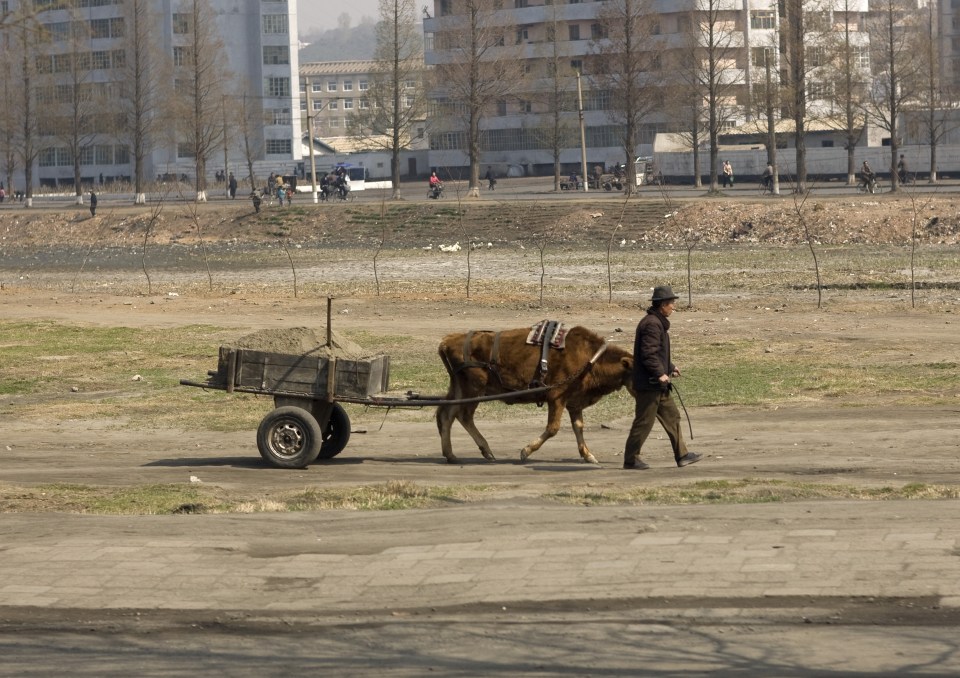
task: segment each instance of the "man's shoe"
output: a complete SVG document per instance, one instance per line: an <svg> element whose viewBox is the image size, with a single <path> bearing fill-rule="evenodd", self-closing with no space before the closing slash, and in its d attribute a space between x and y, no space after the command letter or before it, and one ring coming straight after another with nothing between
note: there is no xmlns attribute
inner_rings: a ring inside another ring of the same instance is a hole
<svg viewBox="0 0 960 678"><path fill-rule="evenodd" d="M629 470L646 470L650 468L650 466L641 460L637 459L634 463L630 464L624 463L623 468Z"/></svg>
<svg viewBox="0 0 960 678"><path fill-rule="evenodd" d="M687 454L680 458L676 460L677 466L682 467L698 462L702 459L702 455L692 452L688 452Z"/></svg>

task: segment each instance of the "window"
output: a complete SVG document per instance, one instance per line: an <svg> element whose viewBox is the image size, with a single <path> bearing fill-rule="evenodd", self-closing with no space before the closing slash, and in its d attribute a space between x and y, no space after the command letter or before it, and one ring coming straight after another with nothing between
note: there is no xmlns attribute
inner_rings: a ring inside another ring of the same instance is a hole
<svg viewBox="0 0 960 678"><path fill-rule="evenodd" d="M327 91L330 92L336 92L337 90L337 82L334 80L332 80L327 82Z"/></svg>
<svg viewBox="0 0 960 678"><path fill-rule="evenodd" d="M265 34L288 34L288 14L265 14L262 18L262 32Z"/></svg>
<svg viewBox="0 0 960 678"><path fill-rule="evenodd" d="M354 100L352 99L344 99L343 102L343 106L344 110L353 109Z"/></svg>
<svg viewBox="0 0 960 678"><path fill-rule="evenodd" d="M101 165L108 165L113 164L113 147L109 145L97 145L93 147L94 153L94 164Z"/></svg>
<svg viewBox="0 0 960 678"><path fill-rule="evenodd" d="M343 81L343 85L342 87L343 91L352 91L353 89L353 84L352 80L345 80Z"/></svg>
<svg viewBox="0 0 960 678"><path fill-rule="evenodd" d="M109 69L111 63L110 56L110 52L104 51L94 51L91 55L91 65L93 69Z"/></svg>
<svg viewBox="0 0 960 678"><path fill-rule="evenodd" d="M191 159L195 157L193 144L186 142L180 142L177 146L177 154L178 158L187 159Z"/></svg>
<svg viewBox="0 0 960 678"><path fill-rule="evenodd" d="M179 67L190 66L193 62L193 54L192 47L186 46L173 46L173 61L175 66Z"/></svg>
<svg viewBox="0 0 960 678"><path fill-rule="evenodd" d="M776 26L776 18L774 10L755 10L750 13L751 29L774 29Z"/></svg>
<svg viewBox="0 0 960 678"><path fill-rule="evenodd" d="M322 93L323 89L322 87L322 83L316 82L311 82L311 92L315 94Z"/></svg>
<svg viewBox="0 0 960 678"><path fill-rule="evenodd" d="M365 79L360 79L358 85L359 92L360 91L366 91L369 89L369 85L367 80Z"/></svg>
<svg viewBox="0 0 960 678"><path fill-rule="evenodd" d="M290 79L286 77L268 77L266 90L267 96L276 97L290 97Z"/></svg>
<svg viewBox="0 0 960 678"><path fill-rule="evenodd" d="M90 21L90 37L94 39L101 38L119 38L124 36L124 26L122 18L114 18L112 19L95 19Z"/></svg>
<svg viewBox="0 0 960 678"><path fill-rule="evenodd" d="M578 24L572 24L568 26L569 34L569 40L573 41L580 40L580 28Z"/></svg>
<svg viewBox="0 0 960 678"><path fill-rule="evenodd" d="M412 108L415 104L416 97L412 94L406 94L404 102L404 108Z"/></svg>
<svg viewBox="0 0 960 678"><path fill-rule="evenodd" d="M570 63L571 70L583 74L583 61L580 59L573 59Z"/></svg>
<svg viewBox="0 0 960 678"><path fill-rule="evenodd" d="M754 66L762 68L766 66L768 58L771 67L775 67L775 56L772 48L768 47L753 47L751 50L751 59Z"/></svg>
<svg viewBox="0 0 960 678"><path fill-rule="evenodd" d="M416 81L411 79L408 79L404 81L404 88L407 89L414 89L416 86Z"/></svg>
<svg viewBox="0 0 960 678"><path fill-rule="evenodd" d="M607 27L599 23L595 23L591 25L591 39L595 40L606 39L608 35Z"/></svg>
<svg viewBox="0 0 960 678"><path fill-rule="evenodd" d="M289 46L283 45L275 46L267 45L263 47L263 65L286 65L290 63L289 58Z"/></svg>
<svg viewBox="0 0 960 678"><path fill-rule="evenodd" d="M857 46L853 48L854 60L853 65L862 69L870 69L870 57L869 46Z"/></svg>
<svg viewBox="0 0 960 678"><path fill-rule="evenodd" d="M312 102L313 111L318 112L322 110L323 110L324 106L322 101L314 100Z"/></svg>
<svg viewBox="0 0 960 678"><path fill-rule="evenodd" d="M266 153L272 155L287 155L291 154L292 144L290 139L266 139Z"/></svg>
<svg viewBox="0 0 960 678"><path fill-rule="evenodd" d="M191 33L191 25L192 18L189 14L181 13L175 13L172 15L173 27L173 33L182 35Z"/></svg>
<svg viewBox="0 0 960 678"><path fill-rule="evenodd" d="M497 100L497 116L507 116L507 105L505 100Z"/></svg>
<svg viewBox="0 0 960 678"><path fill-rule="evenodd" d="M519 9L520 8L525 8L529 6L529 0L514 0L514 7Z"/></svg>
<svg viewBox="0 0 960 678"><path fill-rule="evenodd" d="M291 123L291 114L289 108L280 108L276 109L269 109L268 112L273 125L287 125Z"/></svg>
<svg viewBox="0 0 960 678"><path fill-rule="evenodd" d="M94 151L93 147L89 146L84 147L79 149L80 164L84 166L94 165Z"/></svg>
<svg viewBox="0 0 960 678"><path fill-rule="evenodd" d="M339 107L339 103L337 99L334 99L329 102L327 109L332 110L337 110Z"/></svg>
<svg viewBox="0 0 960 678"><path fill-rule="evenodd" d="M367 98L363 98L359 100L358 108L362 110L368 110L370 106L369 107L369 102Z"/></svg>
<svg viewBox="0 0 960 678"><path fill-rule="evenodd" d="M528 100L520 100L520 108L521 112L526 113L532 113L533 111L532 103Z"/></svg>
<svg viewBox="0 0 960 678"><path fill-rule="evenodd" d="M517 29L516 34L516 44L520 44L528 40L529 36L528 27L522 26Z"/></svg>
<svg viewBox="0 0 960 678"><path fill-rule="evenodd" d="M806 55L807 65L814 68L826 65L826 54L823 46L808 46L806 50Z"/></svg>
<svg viewBox="0 0 960 678"><path fill-rule="evenodd" d="M452 0L440 0L440 5L439 12L440 16L446 16L451 14L452 10Z"/></svg>

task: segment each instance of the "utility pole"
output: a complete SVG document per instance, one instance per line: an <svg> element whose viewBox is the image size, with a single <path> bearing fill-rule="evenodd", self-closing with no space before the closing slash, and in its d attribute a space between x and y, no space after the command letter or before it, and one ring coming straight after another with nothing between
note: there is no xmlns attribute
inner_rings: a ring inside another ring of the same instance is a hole
<svg viewBox="0 0 960 678"><path fill-rule="evenodd" d="M581 74L578 70L577 75L578 105L580 134L581 156L581 166L583 191L588 192L588 182L585 135L585 126L583 104L582 99Z"/></svg>
<svg viewBox="0 0 960 678"><path fill-rule="evenodd" d="M311 95L312 84L309 76L305 83L305 88L307 112L307 120L311 177L312 197L313 203L318 203L318 192L316 176L316 169L314 149L312 100Z"/></svg>

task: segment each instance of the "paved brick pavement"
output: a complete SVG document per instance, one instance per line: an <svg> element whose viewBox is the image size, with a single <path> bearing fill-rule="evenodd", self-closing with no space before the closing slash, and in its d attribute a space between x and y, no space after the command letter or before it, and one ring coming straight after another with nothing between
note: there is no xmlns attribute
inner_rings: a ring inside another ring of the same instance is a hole
<svg viewBox="0 0 960 678"><path fill-rule="evenodd" d="M834 502L723 506L580 507L507 503L420 511L122 517L81 515L7 514L0 517L0 607L71 609L257 610L264 613L382 611L478 604L515 605L534 601L649 600L665 608L681 598L702 599L703 607L731 605L724 601L796 596L932 597L940 608L960 608L960 502L940 501Z"/></svg>

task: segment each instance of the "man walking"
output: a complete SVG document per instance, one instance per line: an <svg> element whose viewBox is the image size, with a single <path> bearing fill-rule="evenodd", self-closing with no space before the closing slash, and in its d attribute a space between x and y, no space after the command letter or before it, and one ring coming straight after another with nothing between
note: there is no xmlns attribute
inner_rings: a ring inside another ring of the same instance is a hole
<svg viewBox="0 0 960 678"><path fill-rule="evenodd" d="M654 289L650 306L645 317L639 322L636 332L634 351L633 384L636 394L635 416L626 442L624 454L624 469L644 470L650 468L639 456L643 444L649 435L655 421L659 421L669 437L677 466L681 467L698 462L703 456L693 452L688 452L681 431L681 416L671 394L671 377L680 377L680 372L671 361L668 318L673 312L678 298L669 286L659 286Z"/></svg>

